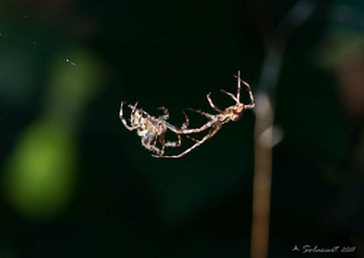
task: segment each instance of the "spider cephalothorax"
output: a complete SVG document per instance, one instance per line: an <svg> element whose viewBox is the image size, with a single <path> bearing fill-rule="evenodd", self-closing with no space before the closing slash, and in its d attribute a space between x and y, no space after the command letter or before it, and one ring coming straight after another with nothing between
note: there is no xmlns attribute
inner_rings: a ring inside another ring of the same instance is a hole
<svg viewBox="0 0 364 258"><path fill-rule="evenodd" d="M229 111L231 115L230 116L230 117L232 121L236 121L239 120L242 115L244 108L244 104L240 104L236 106L235 106L230 110Z"/></svg>

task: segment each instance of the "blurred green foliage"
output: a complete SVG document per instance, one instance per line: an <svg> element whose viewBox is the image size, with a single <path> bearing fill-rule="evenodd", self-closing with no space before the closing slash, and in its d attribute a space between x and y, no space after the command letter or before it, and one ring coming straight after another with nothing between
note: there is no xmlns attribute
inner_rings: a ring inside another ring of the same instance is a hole
<svg viewBox="0 0 364 258"><path fill-rule="evenodd" d="M12 155L6 170L6 180L3 184L3 188L9 201L19 211L21 215L33 219L44 219L57 217L65 212L66 207L70 200L74 177L75 167L75 146L73 146L71 137L57 126L48 124L43 121L31 125L19 139L17 146Z"/></svg>
<svg viewBox="0 0 364 258"><path fill-rule="evenodd" d="M106 77L101 77L106 74L100 60L96 60L94 55L83 48L75 48L70 54L79 61L80 68L76 70L73 66L65 65L64 60L57 60L50 67L48 86L42 112L38 120L24 129L23 135L19 137L16 148L11 155L5 175L5 190L10 202L20 211L21 215L33 219L47 219L57 217L64 213L70 200L76 170L77 148L74 143L75 135L80 117L90 99L101 89L100 84L105 82Z"/></svg>

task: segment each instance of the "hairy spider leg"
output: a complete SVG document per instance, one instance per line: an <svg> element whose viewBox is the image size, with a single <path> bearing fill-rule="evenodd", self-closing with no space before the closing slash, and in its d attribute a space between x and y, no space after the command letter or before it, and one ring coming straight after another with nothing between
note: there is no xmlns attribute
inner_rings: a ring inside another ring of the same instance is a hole
<svg viewBox="0 0 364 258"><path fill-rule="evenodd" d="M241 77L240 70L238 70L238 76L237 74L238 84L237 94L236 98L240 101L240 97L241 85Z"/></svg>
<svg viewBox="0 0 364 258"><path fill-rule="evenodd" d="M164 135L161 135L159 139L159 140L162 145L162 147L160 155L163 155L165 150L165 139Z"/></svg>
<svg viewBox="0 0 364 258"><path fill-rule="evenodd" d="M157 135L156 133L154 142L153 147L153 148L157 148L156 145L158 137L158 133Z"/></svg>
<svg viewBox="0 0 364 258"><path fill-rule="evenodd" d="M211 92L207 94L207 98L210 105L213 109L220 113L222 113L222 109L221 111L217 106L215 106L210 97L211 93Z"/></svg>
<svg viewBox="0 0 364 258"><path fill-rule="evenodd" d="M183 113L186 119L186 122L182 125L181 129L187 129L188 125L189 125L189 121L188 117L184 111L182 110ZM187 135L186 136L187 138L192 140L196 142L197 142L197 140ZM180 134L177 135L180 136Z"/></svg>
<svg viewBox="0 0 364 258"><path fill-rule="evenodd" d="M142 142L143 146L144 146L148 149L159 154L161 153L161 150L154 146L150 144L151 143L147 140L149 139L143 139Z"/></svg>
<svg viewBox="0 0 364 258"><path fill-rule="evenodd" d="M212 116L211 114L211 118L212 120L208 122L199 128L191 129L178 129L174 127L168 127L171 131L177 134L187 134L198 133L203 131L211 127L216 121L216 116Z"/></svg>
<svg viewBox="0 0 364 258"><path fill-rule="evenodd" d="M132 109L132 111L131 115L135 115L134 114L136 110L136 105L137 107L138 103L137 101L134 105L133 107L130 103L128 106L130 106L128 107Z"/></svg>
<svg viewBox="0 0 364 258"><path fill-rule="evenodd" d="M189 119L185 112L183 111L185 110L181 110L185 117L186 121L186 122L182 124L181 128L184 129L186 129L188 127L189 123Z"/></svg>
<svg viewBox="0 0 364 258"><path fill-rule="evenodd" d="M171 142L167 141L166 143L164 133L160 135L159 140L162 146L162 148L160 154L157 156L162 156L164 154L165 148L166 147L180 147L181 145L181 137L182 136L178 135L178 141L176 142Z"/></svg>
<svg viewBox="0 0 364 258"><path fill-rule="evenodd" d="M182 124L181 129L183 130L187 129L187 128L189 124L189 119L185 112L183 111L185 110L181 110L184 115L186 120L185 123ZM188 138L192 140L196 141L195 139L186 135L187 137ZM181 141L181 137L180 134L177 134L179 138L179 141ZM175 126L174 129L176 129ZM180 146L179 144L178 148Z"/></svg>
<svg viewBox="0 0 364 258"><path fill-rule="evenodd" d="M153 150L159 154L159 156L164 154L165 148L166 147L180 147L181 145L181 137L182 136L178 135L178 141L176 142L171 142L167 141L166 143L165 139L164 132L160 135L159 136L159 142L161 143L162 147L162 149L160 150L156 147L156 143L157 141L158 135L156 135L155 140L153 145L151 145L151 150Z"/></svg>
<svg viewBox="0 0 364 258"><path fill-rule="evenodd" d="M164 121L164 125L173 132L177 133L176 132L180 129L178 129L174 126L169 123L165 120ZM182 109L182 113L184 114L186 121L182 124L181 129L186 129L188 127L189 123L189 119L185 112Z"/></svg>
<svg viewBox="0 0 364 258"><path fill-rule="evenodd" d="M157 109L162 110L164 111L164 115L162 116L159 117L164 119L162 120L168 120L169 118L169 113L167 108L163 107L160 107Z"/></svg>
<svg viewBox="0 0 364 258"><path fill-rule="evenodd" d="M189 136L190 135L185 135L186 137L187 138L195 142L198 142L198 140L196 140L196 139Z"/></svg>
<svg viewBox="0 0 364 258"><path fill-rule="evenodd" d="M224 90L220 89L220 91L228 95L233 99L234 99L237 104L240 104L240 98L241 84L241 80L242 82L240 75L240 71L239 69L237 77L236 75L233 75L234 77L238 79L238 85L237 94L236 96L231 93L228 92Z"/></svg>
<svg viewBox="0 0 364 258"><path fill-rule="evenodd" d="M182 136L178 135L178 141L176 142L166 142L165 139L164 135L165 134L161 135L159 139L160 139L160 143L162 144L162 148L161 152L159 156L162 156L164 154L165 148L166 147L177 147L181 146L181 137Z"/></svg>
<svg viewBox="0 0 364 258"><path fill-rule="evenodd" d="M213 119L215 116L204 112L199 110L196 110L191 108L187 108L188 110L198 113L207 117L208 118Z"/></svg>
<svg viewBox="0 0 364 258"><path fill-rule="evenodd" d="M178 140L177 142L173 142L165 141L164 132L160 136L160 141L164 148L164 145L168 147L180 147L181 145L181 136L177 134ZM171 128L177 129L172 125L165 121L164 122L165 127L171 130ZM186 115L186 121L182 126L183 128L186 124L187 127L189 123L189 121Z"/></svg>
<svg viewBox="0 0 364 258"><path fill-rule="evenodd" d="M176 155L169 156L165 156L159 155L161 156L156 155L152 155L153 157L158 158L179 158L185 155L202 144L207 140L211 138L219 131L222 126L222 124L218 124L216 127L212 128L208 134L206 135L199 141L195 140L198 141L192 146L180 154Z"/></svg>
<svg viewBox="0 0 364 258"><path fill-rule="evenodd" d="M178 134L184 134L198 133L203 131L209 128L215 123L216 123L218 119L217 116L213 115L200 111L194 109L188 108L190 110L196 112L209 118L211 120L199 128L191 129L178 129L174 127L170 128L169 129L175 133Z"/></svg>
<svg viewBox="0 0 364 258"><path fill-rule="evenodd" d="M181 137L182 136L178 135L178 141L176 142L169 142L168 140L166 143L164 139L164 143L163 144L168 147L180 147L181 145Z"/></svg>
<svg viewBox="0 0 364 258"><path fill-rule="evenodd" d="M173 132L179 135L180 134L186 134L197 133L205 130L211 126L211 121L202 126L201 128L197 129L187 129L187 128L189 124L189 120L187 116L183 110L182 111L185 116L186 120L186 122L182 125L181 129L175 127L167 122L165 122L166 127ZM199 113L204 113L205 115L211 119L212 119L215 117L209 114L199 111L195 111ZM190 110L194 111L196 110L191 109Z"/></svg>
<svg viewBox="0 0 364 258"><path fill-rule="evenodd" d="M159 140L162 145L161 155L165 154L164 153L165 147L180 147L181 145L181 135L178 134L177 137L178 137L178 141L176 142L171 142L167 141L166 143L164 133L160 136ZM185 112L182 109L182 113L184 114L186 120L185 123L182 124L182 129L184 129L188 127L189 123L189 119ZM171 130L176 130L175 126L172 125L165 121L165 126Z"/></svg>
<svg viewBox="0 0 364 258"><path fill-rule="evenodd" d="M127 102L121 101L121 103L119 115L120 118L125 127L130 131L137 129L140 126L129 126L127 123L127 122L123 116L123 105L124 103L128 104L126 103ZM134 107L131 105L129 103L128 106L133 109ZM135 106L136 108L136 105Z"/></svg>
<svg viewBox="0 0 364 258"><path fill-rule="evenodd" d="M251 104L250 105L246 105L245 104L244 109L253 109L255 106L255 102L254 97L252 93L250 85L246 82L240 79L247 87L248 89L251 102Z"/></svg>
<svg viewBox="0 0 364 258"><path fill-rule="evenodd" d="M234 77L238 79L238 92L237 97L240 101L240 86L241 82L247 87L249 94L251 102L251 104L249 105L244 105L244 109L253 109L255 106L255 102L251 89L250 85L246 82L240 78L240 70L238 73L238 76L234 75Z"/></svg>
<svg viewBox="0 0 364 258"><path fill-rule="evenodd" d="M181 145L181 135L178 134L177 137L178 137L178 141L176 142L165 141L165 137L164 132L159 136L159 141L162 145L161 155L163 155L164 151L165 151L165 147L180 147ZM183 123L181 128L184 129L188 127L189 123L189 119L185 112L182 109L182 113L184 114L186 121ZM171 131L176 130L176 127L170 124L166 121L164 119L164 124L166 128L170 129ZM158 108L164 110L168 117L163 117L167 120L169 116L168 111L165 107Z"/></svg>
<svg viewBox="0 0 364 258"><path fill-rule="evenodd" d="M197 110L190 108L186 108L189 109L191 111L198 113L205 116L210 119L210 121L198 129L189 129L192 131L193 130L194 133L200 132L205 130L212 126L215 121L217 121L216 116ZM186 135L187 138L192 140L196 142L199 142L196 139L188 135ZM219 109L216 106L214 107L217 109Z"/></svg>
<svg viewBox="0 0 364 258"><path fill-rule="evenodd" d="M232 98L233 99L234 99L237 104L241 104L240 103L239 99L238 99L231 93L224 90L220 89L220 91L226 94Z"/></svg>

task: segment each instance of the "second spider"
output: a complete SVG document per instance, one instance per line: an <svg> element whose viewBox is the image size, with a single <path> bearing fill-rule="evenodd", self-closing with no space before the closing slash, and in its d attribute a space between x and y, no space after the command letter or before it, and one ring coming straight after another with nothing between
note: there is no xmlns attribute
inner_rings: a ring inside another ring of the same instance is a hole
<svg viewBox="0 0 364 258"><path fill-rule="evenodd" d="M198 113L208 118L210 120L199 128L192 129L188 129L184 128L178 129L175 127L169 129L177 134L183 134L187 137L195 141L195 144L181 153L177 155L168 156L158 155L152 155L153 157L160 158L179 158L185 155L194 149L199 146L212 137L220 130L222 126L230 121L234 121L238 120L241 116L244 110L253 109L255 106L255 101L249 84L242 80L240 76L240 71L238 71L238 76L234 75L237 79L237 94L236 96L231 93L221 90L224 93L231 97L235 101L235 105L229 106L225 110L221 110L215 106L210 97L211 93L207 94L207 99L210 105L218 114L214 115L193 109L188 109ZM251 102L250 104L245 104L240 102L241 82L247 87L249 94ZM209 132L200 140L196 140L188 135L201 132L210 128Z"/></svg>

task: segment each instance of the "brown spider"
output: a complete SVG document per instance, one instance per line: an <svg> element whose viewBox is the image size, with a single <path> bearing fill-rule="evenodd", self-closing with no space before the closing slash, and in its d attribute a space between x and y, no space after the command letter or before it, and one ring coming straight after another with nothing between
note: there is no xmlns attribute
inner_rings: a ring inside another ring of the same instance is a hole
<svg viewBox="0 0 364 258"><path fill-rule="evenodd" d="M127 107L131 108L130 125L126 121L123 116L123 105L128 103L121 101L121 103L119 116L125 127L130 131L137 130L137 134L141 137L141 142L144 147L149 150L161 156L164 154L165 147L179 147L181 144L181 137L182 136L178 135L178 142L173 142L165 141L164 135L167 129L174 130L178 130L174 126L170 124L166 121L169 117L169 111L164 107L157 108L164 111L164 115L160 116L157 118L149 115L148 113L141 109L137 109L138 102L136 102L134 106L129 103ZM185 116L186 121L181 128L184 129L188 127L189 121L187 115L182 111ZM162 149L157 148L156 145L159 136L159 141L162 145Z"/></svg>
<svg viewBox="0 0 364 258"><path fill-rule="evenodd" d="M249 109L253 109L255 106L255 101L249 84L242 80L240 76L240 71L238 71L238 75L233 76L238 79L238 84L237 95L235 96L231 93L221 90L224 93L231 97L236 103L236 104L227 108L223 111L216 107L213 103L210 97L211 93L207 94L207 98L211 107L220 114L213 115L200 111L188 108L190 110L196 112L207 117L210 121L205 124L199 128L193 129L186 129L187 125L185 128L177 129L176 127L168 128L172 131L179 135L182 134L196 142L196 143L189 148L183 152L177 155L168 156L158 155L152 155L153 157L160 158L179 158L183 156L202 144L208 139L212 137L219 131L222 126L230 121L230 120L235 121L241 117L243 110ZM240 98L241 82L248 88L249 94L251 100L251 104L247 105L240 102ZM205 135L201 140L197 140L187 135L189 134L201 132L209 128L211 128L207 135Z"/></svg>

